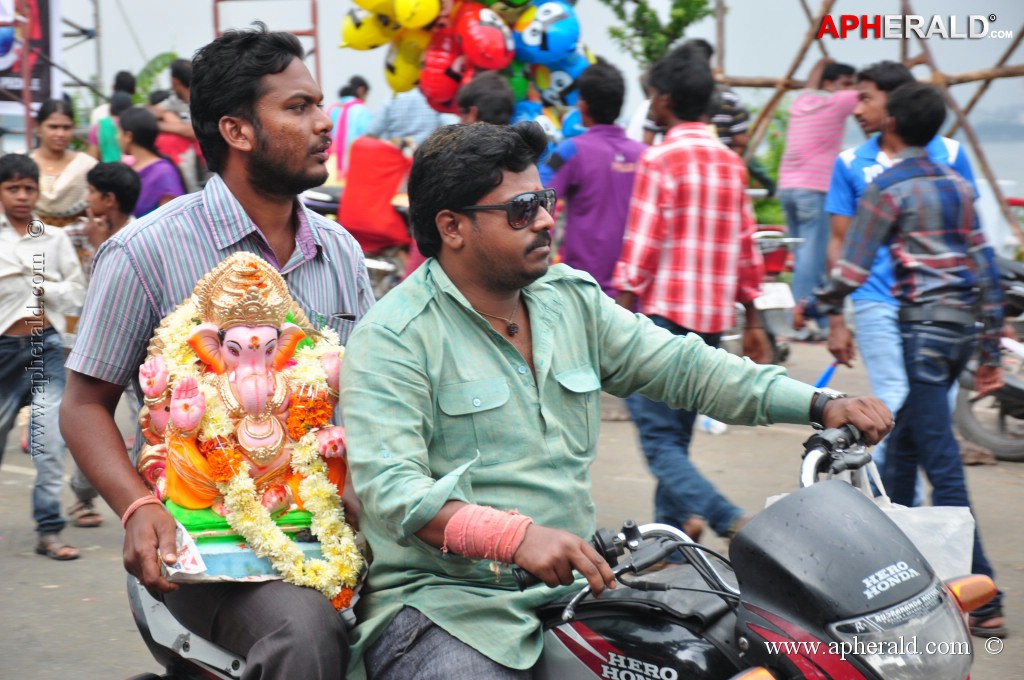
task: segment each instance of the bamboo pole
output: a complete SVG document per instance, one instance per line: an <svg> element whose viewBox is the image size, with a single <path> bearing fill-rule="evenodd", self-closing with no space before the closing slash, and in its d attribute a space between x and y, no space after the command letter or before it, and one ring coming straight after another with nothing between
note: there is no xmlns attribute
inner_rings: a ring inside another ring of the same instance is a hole
<svg viewBox="0 0 1024 680"><path fill-rule="evenodd" d="M1013 65L982 69L958 74L945 74L939 73L936 77L940 78L948 85L955 85L981 81L1024 76L1024 65ZM764 76L725 76L718 79L720 83L733 87L771 88L780 87L791 89L800 89L806 87L806 81ZM934 82L935 78L927 78L921 82Z"/></svg>
<svg viewBox="0 0 1024 680"><path fill-rule="evenodd" d="M803 42L786 75L776 86L775 91L767 104L761 109L751 131L751 137L743 156L745 160L749 160L765 134L770 123L773 113L787 90L784 83L791 80L802 62L811 44L816 38L816 26L820 24L824 16L828 14L836 0L823 0L817 18L809 28Z"/></svg>
<svg viewBox="0 0 1024 680"><path fill-rule="evenodd" d="M900 63L906 64L909 56L909 39L905 33L904 35L900 40ZM902 15L906 16L910 14L909 7L907 0L901 0L900 6Z"/></svg>
<svg viewBox="0 0 1024 680"><path fill-rule="evenodd" d="M976 104L987 90L993 81L989 77L975 92L964 108L965 115L969 115ZM1012 43L1004 53L994 67L1002 67L1019 45L1024 35L1024 25L1019 31L1018 30ZM946 134L951 137L956 133L959 127L959 121L954 121Z"/></svg>
<svg viewBox="0 0 1024 680"><path fill-rule="evenodd" d="M918 37L924 59L933 73L934 83L942 93L948 105L958 119L973 150L978 164L992 191L1000 207L1002 213L1009 225L1016 233L1020 244L1024 244L1024 228L1011 212L996 178L993 173L977 137L963 111L950 92L946 82L938 68L933 55L926 41ZM908 10L910 4L907 0Z"/></svg>
<svg viewBox="0 0 1024 680"><path fill-rule="evenodd" d="M716 0L715 9L716 33L716 46L715 53L717 74L722 75L725 71L725 9L724 0Z"/></svg>
<svg viewBox="0 0 1024 680"><path fill-rule="evenodd" d="M814 17L807 3L807 0L800 0L801 6L808 20L814 28ZM815 43L819 48L823 57L827 58L830 56L824 42L820 40L816 40Z"/></svg>

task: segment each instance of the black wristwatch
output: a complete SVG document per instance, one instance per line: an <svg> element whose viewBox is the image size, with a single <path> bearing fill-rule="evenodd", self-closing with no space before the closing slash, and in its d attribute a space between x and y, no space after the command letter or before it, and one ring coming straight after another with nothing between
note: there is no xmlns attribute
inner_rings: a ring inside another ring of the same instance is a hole
<svg viewBox="0 0 1024 680"><path fill-rule="evenodd" d="M848 397L846 394L829 388L822 388L817 390L812 400L809 414L810 424L816 429L820 430L825 429L824 420L824 413L826 404L832 400Z"/></svg>

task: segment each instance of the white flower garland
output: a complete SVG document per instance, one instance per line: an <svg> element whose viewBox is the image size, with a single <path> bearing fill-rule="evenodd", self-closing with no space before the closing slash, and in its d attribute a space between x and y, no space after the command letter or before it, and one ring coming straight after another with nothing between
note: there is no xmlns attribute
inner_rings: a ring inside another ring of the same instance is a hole
<svg viewBox="0 0 1024 680"><path fill-rule="evenodd" d="M363 568L363 558L356 545L354 533L345 521L337 487L327 479L327 467L320 453L315 431L309 431L291 449L291 469L303 477L299 485L299 496L312 517L310 530L319 540L323 559L306 559L302 551L277 525L261 502L253 479L244 464L229 481L216 483L229 513L226 518L229 524L258 556L267 558L286 581L316 589L334 602L344 588L355 589ZM201 373L198 358L187 342L199 318L194 301L188 300L171 313L156 333L163 345L162 354L169 373L169 388L186 376L198 378L207 405L199 429L199 438L206 441L233 434L234 427L216 389L213 376ZM279 374L296 394L303 390L328 390L326 375L320 360L323 355L333 352L342 353L337 334L325 328L314 345L297 350L293 358L295 363ZM347 605L347 597L340 604Z"/></svg>

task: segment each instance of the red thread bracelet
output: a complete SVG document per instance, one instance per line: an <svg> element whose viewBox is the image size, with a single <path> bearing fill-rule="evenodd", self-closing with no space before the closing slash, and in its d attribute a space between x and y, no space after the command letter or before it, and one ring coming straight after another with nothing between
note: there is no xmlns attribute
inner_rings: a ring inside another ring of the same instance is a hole
<svg viewBox="0 0 1024 680"><path fill-rule="evenodd" d="M146 495L132 502L121 517L122 526L125 530L128 521L137 510L143 506L149 504L158 504L163 505L162 501L153 495Z"/></svg>

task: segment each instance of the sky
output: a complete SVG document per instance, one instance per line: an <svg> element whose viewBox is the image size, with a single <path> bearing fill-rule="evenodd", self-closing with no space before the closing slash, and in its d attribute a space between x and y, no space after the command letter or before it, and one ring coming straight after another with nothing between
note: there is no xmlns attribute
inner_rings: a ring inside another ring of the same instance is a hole
<svg viewBox="0 0 1024 680"><path fill-rule="evenodd" d="M99 10L102 91L108 91L114 73L121 68L137 72L148 59L166 50L187 56L214 37L213 0L94 0ZM353 5L351 0L237 0L219 3L222 28L244 26L258 18L277 30L301 30L311 28L310 8L317 5L321 59L321 81L328 103L352 74L363 75L371 84L369 107L376 110L390 94L382 75L386 48L365 52L338 48L342 17ZM788 71L810 25L798 0L730 0L726 2L725 72L734 76L782 76ZM582 39L594 53L608 57L626 76L628 91L623 113L626 117L641 101L637 66L624 57L608 36L608 28L616 23L613 13L598 0L578 0ZM988 29L1017 32L1024 31L1024 2L1020 0L912 0L913 9L928 21L934 16L956 16L963 25L969 15L997 16ZM943 72L955 74L993 66L1013 40L1009 37L974 40L946 39L934 36L926 40ZM1017 137L1024 138L1024 77L995 81L970 117L982 129L994 123L1012 123ZM850 35L843 39L826 38L824 42L832 58L859 67L883 59L899 59L899 41ZM830 13L838 25L841 14L899 14L899 0L838 0ZM63 64L82 78L90 79L97 73L95 44L91 41L63 51ZM93 0L54 0L60 3L62 16L85 26L94 26ZM713 18L689 26L686 37L703 37L714 43L717 37ZM771 91L742 88L737 93L754 107L767 99ZM795 76L804 78L821 53L813 44ZM978 85L966 84L953 87L954 96L964 105ZM1007 62L1024 65L1024 45ZM914 74L922 78L929 74L927 67L917 67ZM655 6L667 11L668 0L653 0ZM856 142L856 128L847 130L852 143ZM815 12L821 4L816 0L807 1ZM912 39L911 55L919 52Z"/></svg>

